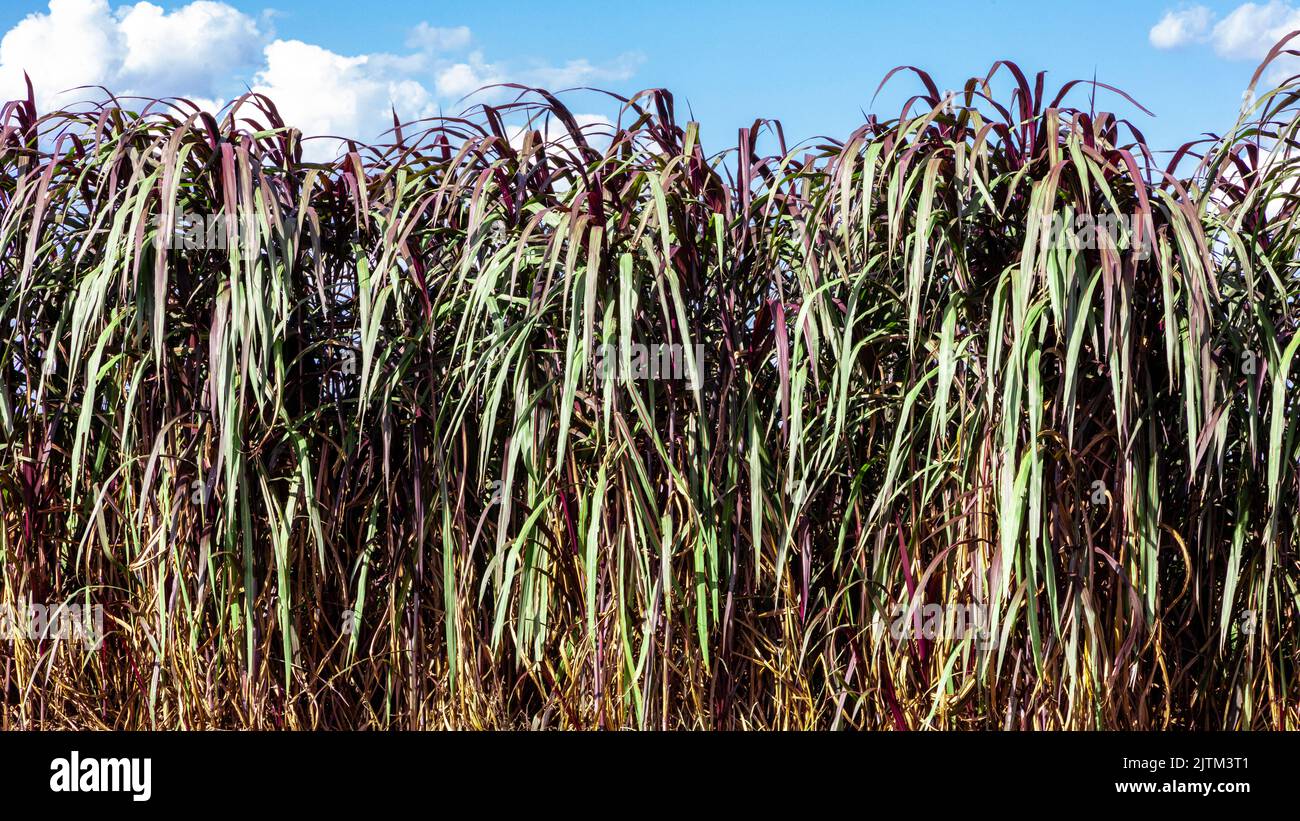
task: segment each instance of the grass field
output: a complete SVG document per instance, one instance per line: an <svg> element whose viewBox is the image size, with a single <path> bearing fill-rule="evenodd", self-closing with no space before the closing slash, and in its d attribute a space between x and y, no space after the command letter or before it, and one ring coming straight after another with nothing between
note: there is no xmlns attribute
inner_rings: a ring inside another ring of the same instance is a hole
<svg viewBox="0 0 1300 821"><path fill-rule="evenodd" d="M350 145L333 164L303 161L301 137L266 98L244 97L215 118L179 100L46 113L19 99L0 113L0 581L8 638L0 646L0 728L834 728L838 729L1293 728L1300 724L1297 335L1300 154L1294 153L1300 81L1258 85L1230 134L1155 156L1134 127L1103 112L1125 97L1090 81L1053 88L1006 62L948 94L915 69L886 78L918 89L899 118L869 117L855 132L790 148L774 122L757 121L720 153L706 125L683 121L665 90L627 99L616 128L580 128L560 98L519 88L519 102L397 128L382 145ZM102 612L103 629L50 637L57 604Z"/></svg>

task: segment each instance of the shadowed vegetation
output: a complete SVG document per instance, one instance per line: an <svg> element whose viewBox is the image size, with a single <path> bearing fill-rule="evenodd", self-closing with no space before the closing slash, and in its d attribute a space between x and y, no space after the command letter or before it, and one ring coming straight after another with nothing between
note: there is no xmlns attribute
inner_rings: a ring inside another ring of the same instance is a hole
<svg viewBox="0 0 1300 821"><path fill-rule="evenodd" d="M1053 89L1004 62L947 95L919 70L886 79L919 87L897 120L870 118L850 136L788 149L776 123L754 122L728 151L712 155L663 90L625 100L615 127L581 129L558 98L523 88L516 103L396 128L383 145L347 145L336 162L312 164L270 100L248 95L214 118L179 100L39 114L30 99L8 103L0 119L0 601L103 604L106 634L98 645L21 635L0 645L0 726L123 728L1290 728L1300 723L1297 620L1297 290L1297 80L1254 98L1231 133L1157 157L1130 124L1096 107L1122 93L1088 82ZM938 607L977 607L981 631L894 631ZM636 378L642 346L673 346L657 378ZM1050 224L1117 224L1098 243ZM182 215L202 217L203 242L179 241Z"/></svg>

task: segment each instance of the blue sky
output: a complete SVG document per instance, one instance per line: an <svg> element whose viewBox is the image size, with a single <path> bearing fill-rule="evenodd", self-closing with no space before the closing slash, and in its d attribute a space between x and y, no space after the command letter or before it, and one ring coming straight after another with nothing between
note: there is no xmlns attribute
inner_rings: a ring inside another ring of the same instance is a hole
<svg viewBox="0 0 1300 821"><path fill-rule="evenodd" d="M1110 95L1103 105L1132 118L1155 148L1172 148L1206 130L1223 131L1231 125L1258 59L1280 32L1300 27L1300 1L1171 3L1098 0L1085 4L1015 0L797 3L756 0L745 4L704 2L614 3L585 1L544 3L384 0L240 0L138 3L109 0L5 0L0 9L0 93L13 94L26 68L49 103L69 84L98 81L124 93L191 95L219 106L247 85L267 89L309 130L366 130L393 101L403 116L455 111L460 92L483 80L592 84L625 93L656 85L674 91L684 120L689 105L712 148L722 148L756 117L779 117L791 138L846 134L867 110L891 117L917 83L900 75L872 104L873 91L890 68L909 63L929 70L941 88L956 87L968 76L984 74L995 59L1013 59L1027 71L1048 70L1048 87L1092 75L1126 90L1158 115L1150 118ZM616 112L598 99L577 96L572 107L593 121Z"/></svg>

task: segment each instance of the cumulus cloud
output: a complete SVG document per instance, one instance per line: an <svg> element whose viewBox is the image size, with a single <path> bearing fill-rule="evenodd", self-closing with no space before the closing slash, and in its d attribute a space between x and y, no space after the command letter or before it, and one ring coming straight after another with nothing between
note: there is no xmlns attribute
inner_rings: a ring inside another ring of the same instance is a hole
<svg viewBox="0 0 1300 821"><path fill-rule="evenodd" d="M455 100L461 98L487 86L506 81L506 76L498 67L485 61L481 52L473 52L466 62L457 62L440 68L436 73L436 91L442 97ZM499 95L489 94L494 97Z"/></svg>
<svg viewBox="0 0 1300 821"><path fill-rule="evenodd" d="M272 98L285 122L312 136L324 134L373 141L391 126L394 110L403 122L433 116L483 87L506 82L558 88L627 80L642 61L633 53L603 65L579 57L559 64L491 61L478 49L466 53L474 39L466 26L438 27L423 21L409 31L403 53L342 54L302 40L276 38L267 12L256 18L218 0L196 0L169 10L148 1L111 5L109 0L50 0L47 11L30 14L0 38L0 98L24 97L23 71L31 76L40 109L69 105L99 96L78 86L104 85L118 95L185 96L214 111L248 88ZM309 156L321 159L338 148L332 141L307 142ZM474 102L500 99L507 93L499 89L474 98ZM601 115L583 115L583 124L608 123Z"/></svg>
<svg viewBox="0 0 1300 821"><path fill-rule="evenodd" d="M1258 59L1264 57L1277 41L1290 32L1300 27L1300 8L1293 7L1288 3L1276 0L1264 5L1247 3L1237 8L1215 26L1213 33L1214 48L1219 55L1231 59Z"/></svg>
<svg viewBox="0 0 1300 821"><path fill-rule="evenodd" d="M1204 40L1214 16L1208 8L1198 5L1183 10L1167 12L1151 29L1149 33L1150 42L1158 49L1171 49Z"/></svg>
<svg viewBox="0 0 1300 821"><path fill-rule="evenodd" d="M104 85L119 94L158 96L182 95L210 99L219 96L219 86L241 71L251 69L259 59L267 35L256 20L224 3L197 0L170 13L148 1L111 9L107 0L51 0L47 12L30 14L0 38L0 96L8 98L24 94L23 72L30 74L41 107L71 104L95 95L70 90L82 85Z"/></svg>
<svg viewBox="0 0 1300 821"><path fill-rule="evenodd" d="M1169 11L1150 29L1149 39L1153 46L1163 49L1175 48L1195 43L1210 43L1219 56L1229 59L1261 59L1285 35L1300 28L1300 8L1282 0L1272 0L1266 4L1244 3L1216 22L1216 14L1205 6L1197 5L1175 11Z"/></svg>
<svg viewBox="0 0 1300 821"><path fill-rule="evenodd" d="M265 47L266 67L257 73L253 90L266 95L274 101L283 120L310 135L328 135L371 139L391 124L391 113L394 109L405 120L436 114L435 102L423 85L403 74L399 64L366 55L346 57L314 45L295 40L278 40Z"/></svg>
<svg viewBox="0 0 1300 821"><path fill-rule="evenodd" d="M471 31L467 26L449 27L439 27L431 26L426 22L421 22L411 31L406 39L406 47L414 49L439 52L460 50L468 46L471 41Z"/></svg>
<svg viewBox="0 0 1300 821"><path fill-rule="evenodd" d="M261 53L264 34L252 18L223 3L197 0L171 13L146 1L124 8L118 16L117 25L125 44L119 80L147 91L161 86L209 96L219 94L218 83L240 69L255 64Z"/></svg>

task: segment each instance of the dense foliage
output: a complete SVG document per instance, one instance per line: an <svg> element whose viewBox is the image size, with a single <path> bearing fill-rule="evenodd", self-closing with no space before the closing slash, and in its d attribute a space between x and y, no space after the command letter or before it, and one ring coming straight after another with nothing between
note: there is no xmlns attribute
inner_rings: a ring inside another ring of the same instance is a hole
<svg viewBox="0 0 1300 821"><path fill-rule="evenodd" d="M1004 62L948 95L917 69L892 79L921 89L897 120L870 118L853 134L788 150L775 123L755 122L728 151L711 155L662 90L625 100L616 127L581 129L559 98L520 88L518 102L395 129L384 145L348 145L333 163L310 163L271 100L248 95L214 118L182 100L39 114L31 99L10 102L0 115L0 597L15 614L40 601L103 605L106 632L98 644L19 635L0 645L2 727L1283 728L1300 724L1297 533L1299 426L1292 366L1299 340L1297 81L1249 100L1233 132L1157 157L1130 124L1096 108L1122 92L1086 81L1057 90ZM978 614L978 630L907 629L953 611Z"/></svg>

